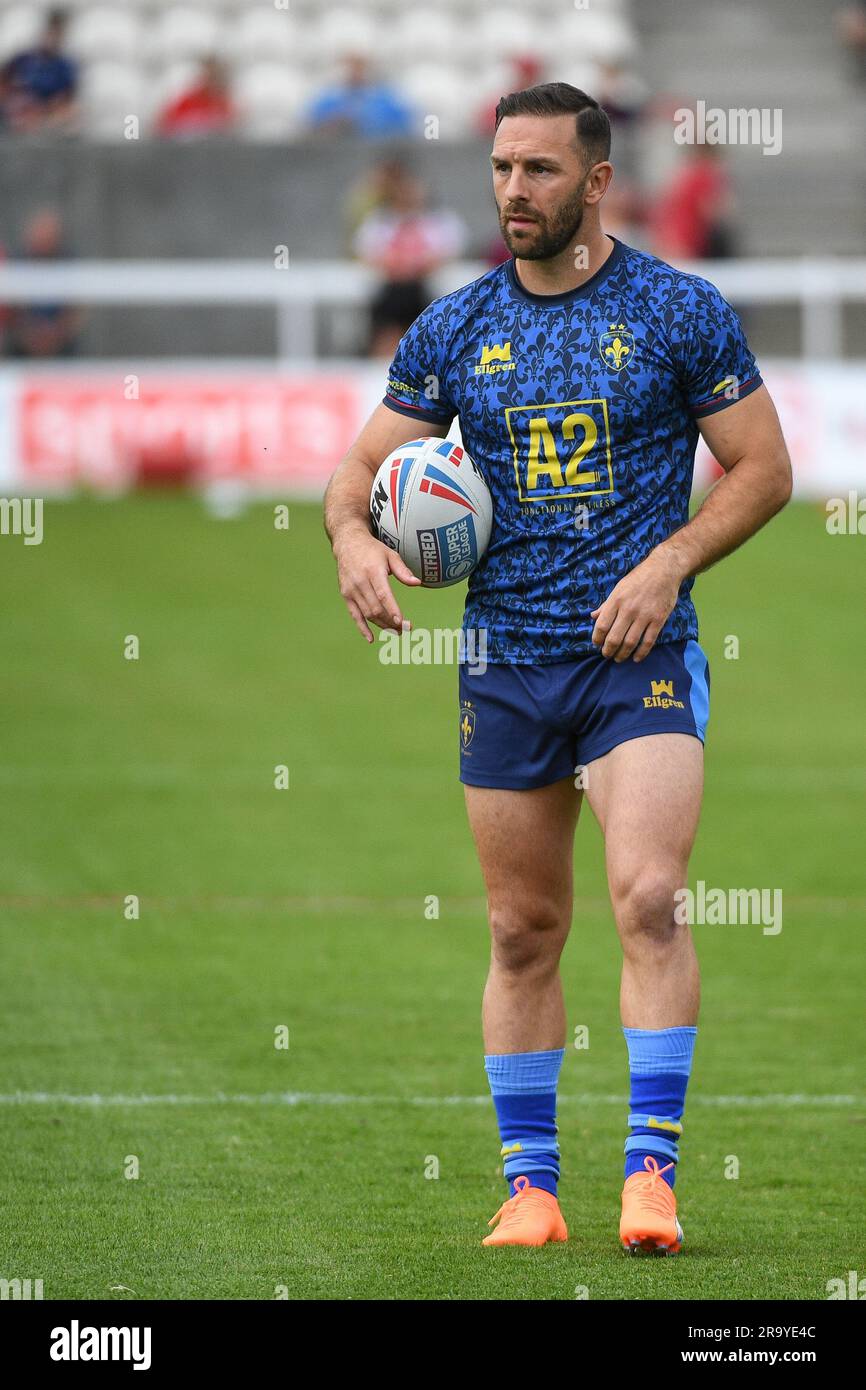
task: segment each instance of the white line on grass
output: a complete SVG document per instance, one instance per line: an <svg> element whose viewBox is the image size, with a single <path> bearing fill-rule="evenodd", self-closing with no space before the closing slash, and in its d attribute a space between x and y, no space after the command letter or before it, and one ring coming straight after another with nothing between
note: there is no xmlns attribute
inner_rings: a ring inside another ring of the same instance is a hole
<svg viewBox="0 0 866 1390"><path fill-rule="evenodd" d="M185 1094L172 1093L128 1095L122 1094L81 1094L36 1091L0 1094L0 1106L59 1105L84 1107L227 1106L233 1105L266 1106L341 1106L402 1105L439 1107L485 1105L490 1103L490 1095L470 1096L403 1096L292 1092ZM755 1095L708 1095L698 1092L689 1096L689 1104L731 1108L763 1107L784 1108L792 1107L803 1108L845 1107L866 1104L866 1098L850 1094L771 1093ZM559 1096L559 1104L597 1104L624 1106L628 1103L624 1094L585 1093Z"/></svg>
<svg viewBox="0 0 866 1390"><path fill-rule="evenodd" d="M209 795L216 786L243 786L261 790L264 784L260 764L250 763L225 766L157 763L139 764L124 761L101 763L91 760L82 764L17 764L6 762L0 765L0 786L21 788L66 785L138 785L151 788L181 786ZM741 768L708 767L707 784L739 789L744 785L775 795L784 790L803 790L815 795L842 789L858 789L866 785L866 764L832 765L754 765ZM314 790L336 784L344 788L352 777L362 785L379 769L360 765L347 769L344 765L303 767L299 764L299 776ZM416 785L420 776L451 777L450 768L437 761L421 765L415 760L389 766L389 783L402 779Z"/></svg>
<svg viewBox="0 0 866 1390"><path fill-rule="evenodd" d="M166 912L181 911L219 913L281 912L303 914L332 913L336 915L396 913L418 917L423 895L398 897L299 895L192 895L180 896L148 895L146 901L151 908ZM0 910L73 911L118 911L123 899L120 894L80 894L72 895L0 894ZM866 898L786 894L783 899L786 910L823 914L866 915ZM481 896L440 895L440 901L455 911L484 915L487 901ZM582 913L610 912L609 899L601 896L584 896L575 900L574 921L579 925Z"/></svg>

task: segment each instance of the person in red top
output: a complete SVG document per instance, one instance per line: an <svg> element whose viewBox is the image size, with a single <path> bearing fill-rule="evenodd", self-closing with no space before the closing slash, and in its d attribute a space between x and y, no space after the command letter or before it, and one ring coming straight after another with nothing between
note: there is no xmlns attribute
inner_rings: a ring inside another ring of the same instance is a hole
<svg viewBox="0 0 866 1390"><path fill-rule="evenodd" d="M663 191L649 217L652 254L669 261L725 257L732 254L731 216L732 198L729 176L724 166L720 145L694 146Z"/></svg>
<svg viewBox="0 0 866 1390"><path fill-rule="evenodd" d="M465 239L465 228L460 218L452 211L428 208L425 187L404 167L396 165L384 187L382 200L361 223L355 235L354 249L356 256L379 274L380 284L370 307L370 354L375 357L392 357L400 338L433 298L427 279L435 270L462 251Z"/></svg>
<svg viewBox="0 0 866 1390"><path fill-rule="evenodd" d="M503 84L507 89L518 90L531 87L541 80L542 64L535 55L513 55L508 61L513 69L508 83ZM499 98L498 94L487 98L476 113L475 124L479 135L492 137L495 132L496 122L496 111Z"/></svg>
<svg viewBox="0 0 866 1390"><path fill-rule="evenodd" d="M168 104L157 118L155 128L157 135L169 138L200 137L231 132L238 115L229 93L225 70L218 60L210 58L203 61L200 80Z"/></svg>

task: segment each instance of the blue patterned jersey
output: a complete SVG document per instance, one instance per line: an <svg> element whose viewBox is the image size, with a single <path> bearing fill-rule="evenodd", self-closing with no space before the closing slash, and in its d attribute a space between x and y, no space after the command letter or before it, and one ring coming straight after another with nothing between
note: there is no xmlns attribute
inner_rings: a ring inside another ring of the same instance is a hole
<svg viewBox="0 0 866 1390"><path fill-rule="evenodd" d="M564 661L594 650L590 613L605 600L618 580L687 520L699 419L754 391L762 382L735 312L711 284L614 240L612 251L597 273L576 289L556 296L537 296L522 288L512 260L428 306L402 338L391 366L385 404L413 418L448 425L458 415L463 443L481 470L493 495L494 519L489 549L470 579L463 625L487 630L489 661L537 664ZM663 642L697 638L697 620L687 579L658 640Z"/></svg>

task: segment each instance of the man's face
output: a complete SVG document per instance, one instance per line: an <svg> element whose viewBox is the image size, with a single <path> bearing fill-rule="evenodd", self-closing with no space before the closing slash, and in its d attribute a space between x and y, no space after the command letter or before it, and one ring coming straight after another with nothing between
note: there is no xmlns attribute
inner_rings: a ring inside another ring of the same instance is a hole
<svg viewBox="0 0 866 1390"><path fill-rule="evenodd" d="M573 244L581 226L584 212L584 195L589 169L586 157L577 140L574 115L564 114L556 117L518 116L503 118L496 132L491 159L494 189L502 234L509 251L519 258L531 260L552 258Z"/></svg>

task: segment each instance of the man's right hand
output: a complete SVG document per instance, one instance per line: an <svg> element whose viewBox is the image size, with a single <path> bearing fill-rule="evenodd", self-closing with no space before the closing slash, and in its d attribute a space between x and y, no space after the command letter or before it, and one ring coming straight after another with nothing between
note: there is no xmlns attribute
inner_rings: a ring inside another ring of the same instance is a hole
<svg viewBox="0 0 866 1390"><path fill-rule="evenodd" d="M393 574L402 584L418 586L421 582L408 568L397 552L382 543L363 527L340 533L334 540L333 550L337 566L340 592L352 618L365 640L371 644L374 638L368 624L401 632L406 622L392 592L388 577Z"/></svg>

